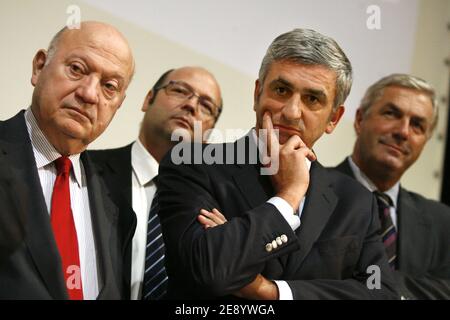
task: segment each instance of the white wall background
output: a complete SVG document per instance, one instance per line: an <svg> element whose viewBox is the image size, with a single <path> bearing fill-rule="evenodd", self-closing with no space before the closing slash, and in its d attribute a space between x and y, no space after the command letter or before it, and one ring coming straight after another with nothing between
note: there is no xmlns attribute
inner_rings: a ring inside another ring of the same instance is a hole
<svg viewBox="0 0 450 320"><path fill-rule="evenodd" d="M450 18L450 0L280 0L276 1L256 0L229 0L225 1L197 0L185 1L139 0L117 1L107 0L61 1L47 0L0 0L0 37L2 45L0 52L0 91L3 101L0 110L0 119L7 119L29 104L32 90L30 83L31 61L36 51L47 46L53 34L65 24L69 16L66 12L69 5L79 5L82 20L100 20L113 24L125 34L134 50L137 66L136 76L128 91L127 98L109 128L91 147L102 148L122 146L135 139L142 116L140 108L145 95L160 74L170 68L186 65L201 65L213 71L221 85L225 104L224 113L218 123L218 129L248 129L255 123L252 105L253 86L261 60L269 43L279 34L297 27L311 28L335 38L351 60L354 70L354 84L348 101L346 114L335 133L322 139L315 148L321 162L326 165L335 165L351 152L354 139L352 124L354 113L366 88L381 77L394 72L408 72L425 78L437 88L440 96L447 97L449 73L442 61L450 52L449 34L445 27ZM437 200L440 192L440 174L443 163L443 135L446 125L446 108L441 108L442 117L436 134L428 144L421 158L404 177L403 185ZM368 30L366 23L370 15L366 10L371 4L380 7L381 19L380 30Z"/></svg>

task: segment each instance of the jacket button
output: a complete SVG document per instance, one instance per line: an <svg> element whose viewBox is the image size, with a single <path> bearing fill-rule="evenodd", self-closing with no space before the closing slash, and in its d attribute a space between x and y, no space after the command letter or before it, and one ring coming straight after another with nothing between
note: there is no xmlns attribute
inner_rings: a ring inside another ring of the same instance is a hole
<svg viewBox="0 0 450 320"><path fill-rule="evenodd" d="M283 235L280 236L280 238L283 243L287 243L288 241L288 240L287 236L283 234Z"/></svg>
<svg viewBox="0 0 450 320"><path fill-rule="evenodd" d="M276 242L280 247L283 243L281 239L281 237L277 237L276 240Z"/></svg>
<svg viewBox="0 0 450 320"><path fill-rule="evenodd" d="M272 244L271 243L267 243L265 247L265 249L267 252L271 252L273 248L272 249Z"/></svg>
<svg viewBox="0 0 450 320"><path fill-rule="evenodd" d="M273 239L272 244L273 249L276 249L278 246L276 241L274 240Z"/></svg>

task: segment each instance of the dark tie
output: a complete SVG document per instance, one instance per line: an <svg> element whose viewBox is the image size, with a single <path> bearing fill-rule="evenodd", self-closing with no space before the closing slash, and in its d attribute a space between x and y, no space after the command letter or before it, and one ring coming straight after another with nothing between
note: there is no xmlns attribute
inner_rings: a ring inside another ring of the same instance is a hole
<svg viewBox="0 0 450 320"><path fill-rule="evenodd" d="M164 263L165 257L165 251L159 218L157 214L159 210L159 205L157 199L157 194L154 195L149 215L147 234L147 238L146 255L142 299L147 300L159 300L165 297L167 290L167 284L168 278L166 272Z"/></svg>
<svg viewBox="0 0 450 320"><path fill-rule="evenodd" d="M387 255L389 263L392 269L395 269L397 257L396 252L397 233L390 214L390 208L393 204L391 198L386 194L374 191L375 196L377 197L377 201L379 209L379 215L381 226L380 233Z"/></svg>
<svg viewBox="0 0 450 320"><path fill-rule="evenodd" d="M64 277L69 296L71 300L82 300L83 296L78 246L77 235L70 203L70 172L72 165L71 161L66 157L62 157L55 160L57 175L53 189L51 205L51 214L50 218L53 231L57 246L61 257Z"/></svg>

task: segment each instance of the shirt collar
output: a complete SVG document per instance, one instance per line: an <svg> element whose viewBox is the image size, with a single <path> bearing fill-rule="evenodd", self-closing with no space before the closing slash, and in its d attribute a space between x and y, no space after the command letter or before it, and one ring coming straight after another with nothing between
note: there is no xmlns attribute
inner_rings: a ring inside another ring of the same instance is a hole
<svg viewBox="0 0 450 320"><path fill-rule="evenodd" d="M158 174L159 164L155 158L148 152L139 139L137 139L132 146L131 155L132 155L131 159L133 171L134 171L141 186L145 185L154 179Z"/></svg>
<svg viewBox="0 0 450 320"><path fill-rule="evenodd" d="M369 190L372 192L377 190L377 188L373 182L364 174L354 162L352 158L351 157L347 157L348 162L357 180ZM395 208L397 208L397 203L400 183L398 181L395 185L383 193L387 194L391 199Z"/></svg>
<svg viewBox="0 0 450 320"><path fill-rule="evenodd" d="M254 128L252 128L251 131L251 136L253 137L253 141L257 144L258 148L263 145L263 141L261 140L258 141L260 142L259 144L257 143L258 139L258 137L256 133L256 129ZM305 158L306 163L308 168L309 171L311 167L311 161L307 158ZM259 150L260 155L261 157L261 154L262 150ZM267 153L267 150L266 151Z"/></svg>
<svg viewBox="0 0 450 320"><path fill-rule="evenodd" d="M25 112L25 120L27 128L28 133L30 138L36 162L37 168L40 169L53 163L57 159L61 157L61 156L51 143L47 139L45 135L39 127L36 120L31 108L28 108ZM80 154L75 154L68 157L71 160L74 176L77 183L80 187L82 186L81 173L81 169Z"/></svg>

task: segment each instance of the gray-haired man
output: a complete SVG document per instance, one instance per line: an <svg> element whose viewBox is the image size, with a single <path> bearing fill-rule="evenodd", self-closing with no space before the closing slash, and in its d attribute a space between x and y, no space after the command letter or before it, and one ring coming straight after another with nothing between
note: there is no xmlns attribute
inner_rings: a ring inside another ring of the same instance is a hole
<svg viewBox="0 0 450 320"><path fill-rule="evenodd" d="M159 191L160 214L167 251L167 266L169 274L169 296L173 298L210 298L231 295L251 299L383 299L395 297L392 278L382 244L377 233L379 226L374 196L355 181L337 172L325 169L317 162L311 148L324 132L331 134L344 112L343 103L350 90L352 79L350 62L335 41L312 30L296 29L277 37L269 48L263 61L255 89L256 128L235 143L205 146L205 151L225 150L215 164L186 164L176 165L168 154L162 162L160 168L161 185ZM278 162L277 169L269 176L260 174L269 163L265 159L255 164L250 161L258 139L266 140L271 163ZM214 216L200 209L218 209L228 222L213 228L202 228ZM369 277L368 270L376 270L378 282L374 287ZM241 145L246 145L244 154L238 153Z"/></svg>
<svg viewBox="0 0 450 320"><path fill-rule="evenodd" d="M388 201L379 203L380 209L381 232L389 260L400 286L401 293L405 298L422 299L450 299L450 208L440 203L425 198L416 193L408 191L400 186L400 180L405 171L416 161L436 126L438 112L434 90L425 80L406 74L393 74L379 80L368 89L357 112L354 125L357 136L352 156L342 162L337 169L351 176L363 184L368 189L375 192Z"/></svg>

